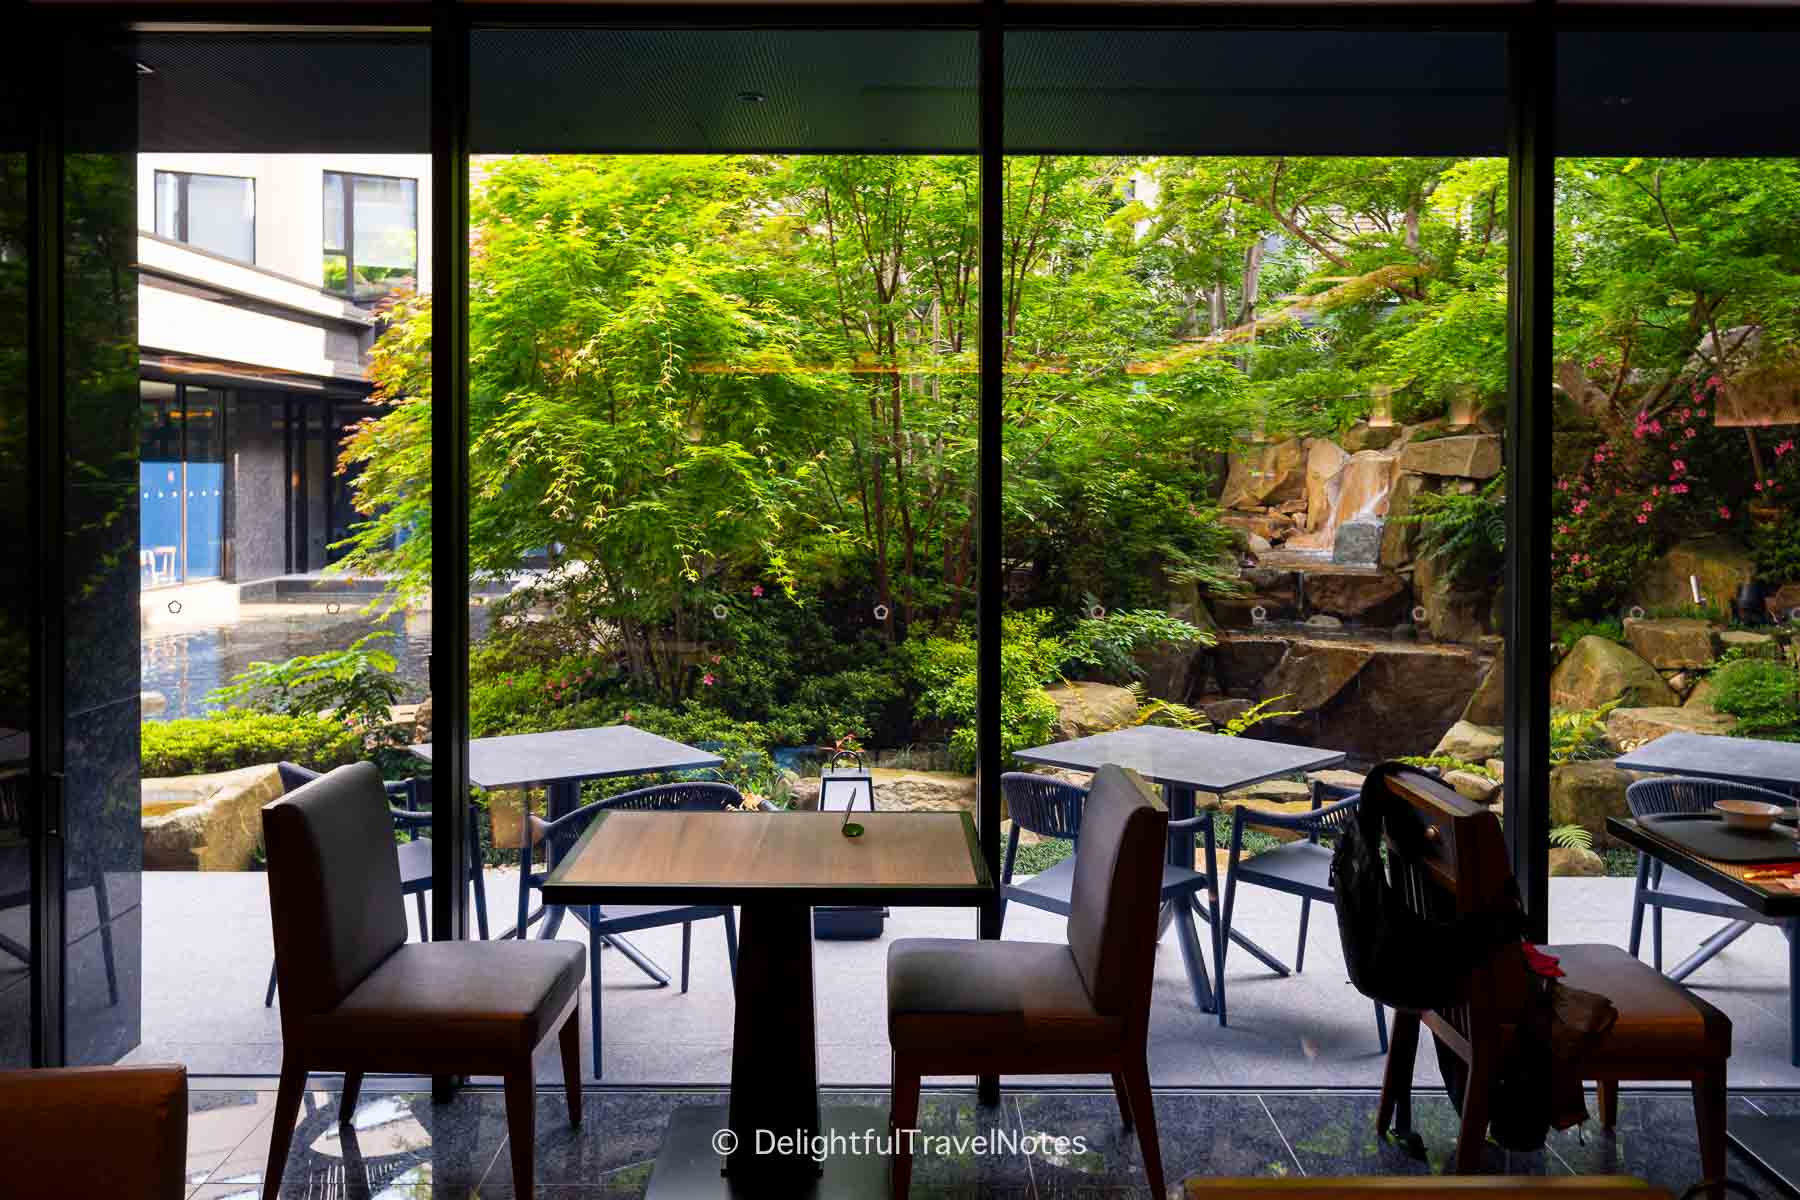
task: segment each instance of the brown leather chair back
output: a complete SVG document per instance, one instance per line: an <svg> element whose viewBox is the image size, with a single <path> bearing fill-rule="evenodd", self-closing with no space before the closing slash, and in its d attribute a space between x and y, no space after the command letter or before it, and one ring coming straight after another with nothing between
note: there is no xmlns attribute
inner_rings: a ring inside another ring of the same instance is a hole
<svg viewBox="0 0 1800 1200"><path fill-rule="evenodd" d="M146 1200L178 1200L188 1192L185 1180L188 1106L186 1073L180 1065L54 1069L0 1072L0 1192L12 1200L62 1200L67 1197L131 1197Z"/></svg>
<svg viewBox="0 0 1800 1200"><path fill-rule="evenodd" d="M381 776L371 763L357 763L338 768L262 808L274 943L284 1025L334 1008L355 986L408 939L391 815Z"/></svg>
<svg viewBox="0 0 1800 1200"><path fill-rule="evenodd" d="M1115 765L1105 765L1096 773L1084 806L1081 837L1075 863L1068 928L1068 942L1095 1008L1102 1014L1147 1020L1155 951L1163 862L1166 855L1168 815L1153 805L1149 789Z"/></svg>
<svg viewBox="0 0 1800 1200"><path fill-rule="evenodd" d="M1409 856L1389 837L1387 844L1394 881L1411 909L1418 913L1443 919L1495 911L1513 903L1512 873L1500 822L1491 810L1467 800L1424 772L1406 771L1388 776L1389 793L1403 803L1389 807L1390 820L1411 819L1419 829L1418 854ZM1523 958L1515 944L1501 947L1472 973L1465 1003L1439 1012L1432 1031L1468 1059L1470 1042L1493 1035L1497 1025L1513 1020L1525 1002L1528 982Z"/></svg>

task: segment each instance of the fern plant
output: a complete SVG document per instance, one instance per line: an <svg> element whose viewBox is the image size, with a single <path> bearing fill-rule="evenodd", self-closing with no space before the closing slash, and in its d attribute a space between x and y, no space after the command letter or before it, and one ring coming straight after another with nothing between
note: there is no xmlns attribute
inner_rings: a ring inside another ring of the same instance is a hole
<svg viewBox="0 0 1800 1200"><path fill-rule="evenodd" d="M1586 828L1578 824L1566 824L1553 827L1548 831L1548 841L1551 847L1556 848L1590 851L1593 845L1593 834Z"/></svg>
<svg viewBox="0 0 1800 1200"><path fill-rule="evenodd" d="M1552 709L1550 723L1550 766L1555 767L1572 761L1602 757L1605 747L1605 719L1622 701L1612 700L1592 709L1574 710Z"/></svg>
<svg viewBox="0 0 1800 1200"><path fill-rule="evenodd" d="M1299 710L1277 711L1268 711L1270 706L1282 700L1287 699L1290 694L1282 694L1264 700L1234 716L1218 732L1227 736L1238 736L1262 721L1302 715Z"/></svg>
<svg viewBox="0 0 1800 1200"><path fill-rule="evenodd" d="M1142 682L1135 682L1126 686L1138 704L1134 725L1161 725L1190 730L1203 729L1208 725L1208 720L1205 714L1187 705L1163 699L1149 697Z"/></svg>
<svg viewBox="0 0 1800 1200"><path fill-rule="evenodd" d="M1420 527L1420 553L1437 564L1452 581L1467 585L1485 584L1503 569L1506 543L1505 477L1504 471L1475 493L1439 492L1421 493L1414 499L1411 512L1398 520Z"/></svg>

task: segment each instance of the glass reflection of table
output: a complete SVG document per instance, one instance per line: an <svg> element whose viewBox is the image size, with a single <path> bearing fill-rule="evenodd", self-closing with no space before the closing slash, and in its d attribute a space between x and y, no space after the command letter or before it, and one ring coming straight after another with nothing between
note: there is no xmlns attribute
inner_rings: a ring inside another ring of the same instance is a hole
<svg viewBox="0 0 1800 1200"><path fill-rule="evenodd" d="M858 815L864 834L845 838L841 813L612 812L598 815L544 883L546 903L734 904L741 907L729 1105L683 1107L672 1117L646 1194L652 1200L706 1197L851 1197L887 1195L887 1159L866 1152L829 1155L819 1164L804 1153L754 1153L775 1137L886 1134L886 1109L839 1107L822 1111L819 1103L811 906L873 904L952 907L975 906L995 898L970 815L960 812L871 812Z"/></svg>

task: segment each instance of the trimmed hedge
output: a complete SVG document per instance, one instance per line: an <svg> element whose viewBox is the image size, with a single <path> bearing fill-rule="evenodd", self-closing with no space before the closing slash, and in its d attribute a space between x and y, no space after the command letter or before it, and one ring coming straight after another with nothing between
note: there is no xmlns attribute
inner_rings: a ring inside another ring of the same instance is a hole
<svg viewBox="0 0 1800 1200"><path fill-rule="evenodd" d="M363 757L362 735L338 721L319 716L289 716L242 709L230 709L200 717L142 724L142 776L160 778L220 772L253 765L289 761L321 772Z"/></svg>

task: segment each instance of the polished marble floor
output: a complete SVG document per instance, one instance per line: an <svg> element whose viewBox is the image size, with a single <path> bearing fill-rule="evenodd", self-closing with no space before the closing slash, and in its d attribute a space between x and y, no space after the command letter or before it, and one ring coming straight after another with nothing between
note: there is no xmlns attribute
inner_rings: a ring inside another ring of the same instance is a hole
<svg viewBox="0 0 1800 1200"><path fill-rule="evenodd" d="M469 1087L441 1106L415 1081L369 1081L348 1132L337 1124L337 1094L325 1088L309 1094L286 1170L282 1196L382 1200L498 1200L514 1195L502 1095L497 1090ZM1424 1174L1443 1171L1455 1138L1456 1116L1439 1090L1415 1099L1415 1114L1426 1155L1420 1160L1374 1135L1375 1094L1364 1091L1258 1092L1162 1089L1156 1096L1157 1120L1171 1195L1191 1176ZM984 1134L1017 1147L1003 1152L921 1156L916 1163L913 1196L941 1200L1113 1200L1148 1196L1134 1136L1122 1130L1110 1091L1072 1090L1008 1091L997 1108L979 1107L971 1090L928 1091L921 1107L920 1129L946 1138ZM561 1092L544 1089L538 1097L536 1167L539 1195L549 1200L609 1200L643 1194L669 1113L678 1105L722 1102L722 1094L701 1089L590 1089L583 1126L570 1128ZM1544 1151L1511 1155L1491 1145L1484 1168L1494 1174L1629 1173L1680 1194L1700 1175L1692 1106L1685 1092L1638 1091L1622 1095L1618 1128L1608 1135L1593 1125L1553 1135ZM191 1083L188 1176L194 1198L246 1200L261 1194L274 1094L268 1081L197 1078ZM1733 1094L1732 1113L1800 1113L1800 1095L1760 1092ZM1782 1197L1780 1185L1733 1150L1729 1174L1760 1197ZM832 1091L831 1103L885 1105L885 1092ZM1031 1135L1072 1139L1063 1147L1025 1147Z"/></svg>

